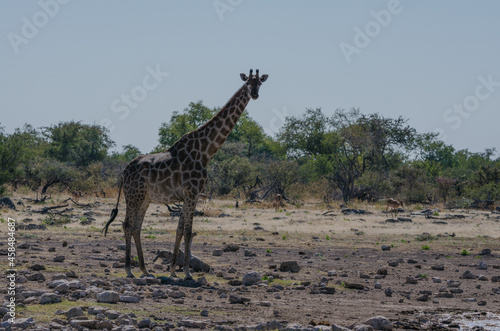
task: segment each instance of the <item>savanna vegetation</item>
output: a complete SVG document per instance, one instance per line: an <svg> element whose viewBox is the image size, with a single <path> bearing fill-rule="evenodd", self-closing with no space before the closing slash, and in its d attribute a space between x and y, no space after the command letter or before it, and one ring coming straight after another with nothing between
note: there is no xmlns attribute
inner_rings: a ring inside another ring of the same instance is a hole
<svg viewBox="0 0 500 331"><path fill-rule="evenodd" d="M278 193L291 200L320 199L328 203L335 200L347 203L352 199L375 201L382 198L393 197L411 203L429 203L442 202L451 207L469 207L481 201L500 201L500 159L493 148L480 153L458 150L442 141L434 133L420 133L410 126L404 117L386 118L378 114L363 114L359 109L337 110L331 116L318 109L308 109L299 116L289 116L275 137L267 136L262 127L245 111L225 144L211 162L206 194L214 197L229 196L249 200L266 199ZM119 175L125 164L142 152L132 145L122 146L122 152L111 152L115 145L104 127L76 122L62 122L48 127L35 128L28 124L10 134L0 128L0 197L21 187L45 195L55 191L76 191L91 194L104 193L116 187ZM174 112L169 122L162 123L159 129L158 145L152 152L165 150L184 134L196 128L210 119L219 109L211 109L198 102L192 102L182 111Z"/></svg>

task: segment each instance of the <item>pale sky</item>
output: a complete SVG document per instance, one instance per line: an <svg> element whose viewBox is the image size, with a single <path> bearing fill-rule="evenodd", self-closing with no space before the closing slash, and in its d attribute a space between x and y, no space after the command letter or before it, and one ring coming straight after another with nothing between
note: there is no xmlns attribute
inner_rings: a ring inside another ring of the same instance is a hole
<svg viewBox="0 0 500 331"><path fill-rule="evenodd" d="M276 132L283 124L285 116L302 114L306 108L320 107L329 115L339 108L359 107L362 113L379 113L386 117L404 116L420 132L440 131L445 142L457 148L478 152L493 147L500 151L500 40L499 1L273 1L258 0L152 1L42 0L38 1L0 1L0 76L1 124L8 133L28 122L37 128L71 120L107 125L120 152L122 145L133 144L148 154L158 143L158 128L177 110L181 111L192 101L202 100L209 107L223 106L242 83L238 74L253 68L270 75L261 88L259 99L250 101L246 111L270 133Z"/></svg>

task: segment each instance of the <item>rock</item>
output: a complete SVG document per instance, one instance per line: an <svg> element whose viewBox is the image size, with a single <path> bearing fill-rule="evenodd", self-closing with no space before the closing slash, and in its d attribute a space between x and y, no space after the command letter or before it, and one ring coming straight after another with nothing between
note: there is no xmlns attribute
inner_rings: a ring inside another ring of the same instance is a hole
<svg viewBox="0 0 500 331"><path fill-rule="evenodd" d="M487 270L488 268L487 263L483 261L480 261L478 267L478 269L483 270Z"/></svg>
<svg viewBox="0 0 500 331"><path fill-rule="evenodd" d="M370 326L374 328L372 329L379 330L392 330L393 328L392 323L386 318L382 316L377 316L371 318L366 321L365 320L365 324Z"/></svg>
<svg viewBox="0 0 500 331"><path fill-rule="evenodd" d="M108 319L113 320L118 318L121 314L121 313L115 310L107 310L103 312L105 313L104 314Z"/></svg>
<svg viewBox="0 0 500 331"><path fill-rule="evenodd" d="M476 303L478 304L476 305L481 306L486 306L487 303L484 301L480 301Z"/></svg>
<svg viewBox="0 0 500 331"><path fill-rule="evenodd" d="M120 296L118 292L112 291L103 291L105 292L98 293L97 296L97 302L108 303L116 303L120 301Z"/></svg>
<svg viewBox="0 0 500 331"><path fill-rule="evenodd" d="M132 325L133 323L132 318L127 314L121 314L118 318L117 322L118 322L119 325Z"/></svg>
<svg viewBox="0 0 500 331"><path fill-rule="evenodd" d="M458 281L449 280L448 282L447 280L447 286L452 288L456 288L461 286L462 282Z"/></svg>
<svg viewBox="0 0 500 331"><path fill-rule="evenodd" d="M124 296L120 296L119 299L120 302L133 303L138 303L140 301L140 297L133 295L122 295Z"/></svg>
<svg viewBox="0 0 500 331"><path fill-rule="evenodd" d="M417 279L413 277L406 277L406 284L418 284L418 279Z"/></svg>
<svg viewBox="0 0 500 331"><path fill-rule="evenodd" d="M361 325L358 325L353 328L354 331L371 331L375 329L373 327L369 325L364 325L365 324Z"/></svg>
<svg viewBox="0 0 500 331"><path fill-rule="evenodd" d="M282 272L288 272L297 273L299 272L301 268L296 261L287 261L281 263L279 269Z"/></svg>
<svg viewBox="0 0 500 331"><path fill-rule="evenodd" d="M83 316L85 315L81 307L74 307L65 312L64 314L68 320L71 320L73 318Z"/></svg>
<svg viewBox="0 0 500 331"><path fill-rule="evenodd" d="M45 281L45 278L43 274L39 272L31 275L29 275L25 278L30 281Z"/></svg>
<svg viewBox="0 0 500 331"><path fill-rule="evenodd" d="M233 304L246 304L244 303L249 302L252 301L248 298L243 297L238 295L230 295L229 300L230 303Z"/></svg>
<svg viewBox="0 0 500 331"><path fill-rule="evenodd" d="M491 279L492 282L500 282L500 276L498 275L496 276L492 276Z"/></svg>
<svg viewBox="0 0 500 331"><path fill-rule="evenodd" d="M202 310L200 313L200 315L204 317L208 317L209 316L209 312L206 310Z"/></svg>
<svg viewBox="0 0 500 331"><path fill-rule="evenodd" d="M389 251L391 250L391 246L387 245L382 245L381 249L383 250L381 251Z"/></svg>
<svg viewBox="0 0 500 331"><path fill-rule="evenodd" d="M250 272L244 275L242 280L242 284L246 286L250 286L255 284L261 281L262 280L262 276L258 273L253 271L254 272Z"/></svg>
<svg viewBox="0 0 500 331"><path fill-rule="evenodd" d="M425 302L429 300L429 295L425 294L419 296L415 299L418 301L422 301Z"/></svg>
<svg viewBox="0 0 500 331"><path fill-rule="evenodd" d="M28 268L34 271L46 270L45 266L44 265L36 264L31 266Z"/></svg>
<svg viewBox="0 0 500 331"><path fill-rule="evenodd" d="M397 267L399 266L399 262L397 261L391 260L393 261L388 261L388 265L392 267Z"/></svg>
<svg viewBox="0 0 500 331"><path fill-rule="evenodd" d="M12 327L22 329L20 330L25 330L31 327L36 325L36 323L32 316L28 318L15 318L15 320L13 324L12 323Z"/></svg>
<svg viewBox="0 0 500 331"><path fill-rule="evenodd" d="M67 283L62 283L55 287L54 290L61 294L66 294L68 292L69 288L69 284Z"/></svg>
<svg viewBox="0 0 500 331"><path fill-rule="evenodd" d="M88 313L94 315L100 314L105 312L109 310L109 308L100 306L92 306L88 308Z"/></svg>
<svg viewBox="0 0 500 331"><path fill-rule="evenodd" d="M435 265L431 266L431 268L432 270L441 271L445 269L444 265L442 264L438 264L440 265Z"/></svg>
<svg viewBox="0 0 500 331"><path fill-rule="evenodd" d="M148 317L148 319L144 319L140 321L139 322L137 325L138 328L150 328L151 326L151 321Z"/></svg>
<svg viewBox="0 0 500 331"><path fill-rule="evenodd" d="M377 281L374 285L374 288L377 289L382 289L382 285L378 282Z"/></svg>
<svg viewBox="0 0 500 331"><path fill-rule="evenodd" d="M365 286L362 284L355 283L351 283L345 282L345 287L350 289L363 290Z"/></svg>
<svg viewBox="0 0 500 331"><path fill-rule="evenodd" d="M177 299L185 297L186 295L185 293L179 290L173 290L168 293L168 296L172 298Z"/></svg>
<svg viewBox="0 0 500 331"><path fill-rule="evenodd" d="M478 254L481 255L490 255L492 251L490 250L492 249L485 248L487 249L482 249L480 253Z"/></svg>
<svg viewBox="0 0 500 331"><path fill-rule="evenodd" d="M97 320L75 320L77 319L70 321L70 326L79 330L84 328L91 329L96 329L97 327Z"/></svg>
<svg viewBox="0 0 500 331"><path fill-rule="evenodd" d="M334 331L349 331L349 329L341 326L335 325L337 324L332 323L331 326L331 330Z"/></svg>
<svg viewBox="0 0 500 331"><path fill-rule="evenodd" d="M466 270L463 275L462 278L465 279L476 279L478 276L474 274L471 273L470 270Z"/></svg>
<svg viewBox="0 0 500 331"><path fill-rule="evenodd" d="M223 252L223 250L221 249L215 249L212 253L213 256L222 256Z"/></svg>
<svg viewBox="0 0 500 331"><path fill-rule="evenodd" d="M62 255L58 255L60 256L57 256L53 258L53 262L64 262L65 258L66 257Z"/></svg>
<svg viewBox="0 0 500 331"><path fill-rule="evenodd" d="M392 297L392 294L393 292L391 288L386 288L384 292L387 297Z"/></svg>
<svg viewBox="0 0 500 331"><path fill-rule="evenodd" d="M223 249L224 252L237 252L239 250L239 246L235 244L230 244L226 245Z"/></svg>
<svg viewBox="0 0 500 331"><path fill-rule="evenodd" d="M254 257L258 255L256 253L249 250L245 250L244 252L244 256L247 257Z"/></svg>
<svg viewBox="0 0 500 331"><path fill-rule="evenodd" d="M477 279L480 281L487 281L489 280L487 276L483 275L479 275Z"/></svg>
<svg viewBox="0 0 500 331"><path fill-rule="evenodd" d="M179 320L178 327L194 328L199 329L204 329L207 327L208 323L203 321L197 321L190 319L184 319L180 321Z"/></svg>
<svg viewBox="0 0 500 331"><path fill-rule="evenodd" d="M60 302L62 301L60 296L54 293L43 293L39 300L39 304L50 304Z"/></svg>
<svg viewBox="0 0 500 331"><path fill-rule="evenodd" d="M2 197L0 200L0 207L5 207L11 209L16 210L15 204L12 201L9 197Z"/></svg>

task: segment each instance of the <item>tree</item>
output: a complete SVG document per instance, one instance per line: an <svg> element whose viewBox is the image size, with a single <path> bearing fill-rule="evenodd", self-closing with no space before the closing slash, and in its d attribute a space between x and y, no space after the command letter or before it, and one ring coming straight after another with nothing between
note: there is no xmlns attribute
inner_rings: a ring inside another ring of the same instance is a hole
<svg viewBox="0 0 500 331"><path fill-rule="evenodd" d="M185 134L198 128L212 118L218 110L218 108L210 109L202 104L202 100L197 102L191 102L188 107L184 109L182 113L174 110L169 123L163 122L160 127L159 132L159 144L155 149L156 152L162 151L173 145L173 144Z"/></svg>
<svg viewBox="0 0 500 331"><path fill-rule="evenodd" d="M89 125L78 122L70 121L72 122L60 122L59 124L44 128L44 134L48 142L47 156L51 157L61 162L69 163L79 167L82 166L87 166L95 162L103 161L106 157L110 147L114 146L114 142L109 138L107 129L98 125Z"/></svg>
<svg viewBox="0 0 500 331"><path fill-rule="evenodd" d="M6 183L13 182L15 187L16 185L24 180L25 176L24 169L29 161L40 156L46 146L39 132L30 125L26 124L22 129L16 129L14 133L9 135L4 133L4 129L0 127L0 187Z"/></svg>

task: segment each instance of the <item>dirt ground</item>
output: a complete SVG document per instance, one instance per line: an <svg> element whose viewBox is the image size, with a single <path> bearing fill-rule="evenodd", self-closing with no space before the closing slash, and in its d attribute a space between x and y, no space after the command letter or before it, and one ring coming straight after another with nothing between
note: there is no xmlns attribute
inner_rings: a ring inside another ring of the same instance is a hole
<svg viewBox="0 0 500 331"><path fill-rule="evenodd" d="M119 329L117 319L92 313L97 305L127 315L147 329L203 328L210 329L305 329L314 327L332 329L331 325L350 328L362 325L370 318L382 315L391 322L393 329L471 329L500 330L500 213L483 210L447 210L434 206L411 206L397 215L400 221L390 222L391 215L384 213L385 206L365 204L350 206L366 213L344 213L336 206L310 203L299 206L287 205L276 212L270 205L240 203L237 209L234 201L211 201L197 207L206 214L194 220L193 254L211 266L211 272L194 272L195 282L149 280L125 279L123 233L120 222L125 214L125 202L121 203L117 219L105 238L100 232L116 202L115 198L80 199L79 205L69 201L69 206L49 211L63 211L67 217L36 213L43 208L63 204L63 195L42 204L34 204L15 196L16 210L2 209L0 226L6 239L8 217L16 220L16 319L31 318L30 328L79 329L70 319L106 320L108 324L88 324L99 329L106 325ZM172 251L177 218L170 216L166 206L150 205L143 225L142 238L147 267L156 277L169 276L168 261L160 258L153 264L157 251ZM50 281L59 278L79 281L79 288L71 287L59 293L62 302L39 304L42 293L55 293ZM137 297L140 302L101 303L96 300L99 293L107 290ZM256 271L262 281L246 286L242 285L243 276ZM7 240L2 239L0 248L3 272L7 273ZM68 312L72 307L81 307L83 315L72 318ZM287 271L283 262L296 262L297 270ZM2 279L2 295L7 298L8 280ZM430 219L421 213L423 208L433 208ZM140 277L140 269L133 267L134 276ZM54 262L55 256L64 256L63 262ZM235 251L224 251L231 243ZM40 264L46 270L33 270ZM41 225L46 229L29 229ZM2 324L7 329L14 325Z"/></svg>

